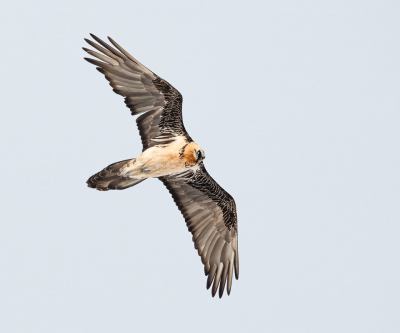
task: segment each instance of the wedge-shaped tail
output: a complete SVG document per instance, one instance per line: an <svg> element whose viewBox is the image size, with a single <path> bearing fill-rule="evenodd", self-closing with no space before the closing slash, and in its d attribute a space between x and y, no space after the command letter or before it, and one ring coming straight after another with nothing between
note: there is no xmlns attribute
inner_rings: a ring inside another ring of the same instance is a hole
<svg viewBox="0 0 400 333"><path fill-rule="evenodd" d="M108 166L101 171L90 177L87 181L88 187L97 189L101 191L116 190L122 190L133 186L145 180L145 178L131 178L119 175L121 169L128 164L134 164L137 159L129 159L114 163Z"/></svg>

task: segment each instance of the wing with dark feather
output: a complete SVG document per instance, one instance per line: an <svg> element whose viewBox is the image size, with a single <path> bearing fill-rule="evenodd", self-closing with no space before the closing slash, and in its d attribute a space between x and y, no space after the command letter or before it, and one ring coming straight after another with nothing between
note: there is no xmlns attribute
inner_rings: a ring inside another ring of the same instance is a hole
<svg viewBox="0 0 400 333"><path fill-rule="evenodd" d="M235 200L212 179L201 162L200 168L194 172L192 170L179 174L161 177L159 178L168 189L177 205L184 217L188 228L193 236L193 240L203 263L206 276L208 275L207 284L207 290L213 283L212 292L212 296L215 296L219 284L219 296L222 297L227 281L227 293L230 294L233 274L233 269L237 280L239 273L237 219Z"/></svg>
<svg viewBox="0 0 400 333"><path fill-rule="evenodd" d="M182 119L182 95L174 87L145 67L128 53L112 39L109 37L110 42L115 46L115 48L106 43L91 33L94 40L100 44L97 44L90 40L84 39L87 43L102 53L83 48L86 52L102 61L89 58L84 59L97 66L97 70L105 75L111 86L114 92L125 97L125 103L133 115L145 113L136 119L143 145L143 150L159 144L167 144L174 140L174 136L184 135L190 143L192 140L185 130Z"/></svg>

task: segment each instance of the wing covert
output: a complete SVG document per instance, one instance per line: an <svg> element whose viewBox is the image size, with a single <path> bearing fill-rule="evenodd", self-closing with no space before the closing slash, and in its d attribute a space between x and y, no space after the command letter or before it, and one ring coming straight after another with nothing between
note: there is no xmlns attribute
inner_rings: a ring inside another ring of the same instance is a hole
<svg viewBox="0 0 400 333"><path fill-rule="evenodd" d="M212 296L214 296L219 286L219 297L222 297L227 282L227 293L230 294L233 274L233 269L237 280L239 273L237 219L235 200L212 179L201 162L199 169L195 171L190 170L186 172L179 174L161 177L159 178L164 184L172 195L174 200L185 219L188 229L192 233L194 243L204 265L205 275L208 276L207 283L207 290L213 283L212 292Z"/></svg>
<svg viewBox="0 0 400 333"><path fill-rule="evenodd" d="M110 41L117 49L111 46L92 34L90 34L98 44L85 38L86 42L101 53L96 52L87 48L83 48L87 53L103 61L99 61L91 58L84 58L89 62L97 66L97 70L104 75L115 93L125 97L125 104L131 111L132 115L137 115L143 113L136 121L141 137L144 150L156 145L169 143L174 140L174 137L182 135L186 136L188 143L192 141L184 126L182 118L182 95L174 87L141 64L112 39L108 37Z"/></svg>

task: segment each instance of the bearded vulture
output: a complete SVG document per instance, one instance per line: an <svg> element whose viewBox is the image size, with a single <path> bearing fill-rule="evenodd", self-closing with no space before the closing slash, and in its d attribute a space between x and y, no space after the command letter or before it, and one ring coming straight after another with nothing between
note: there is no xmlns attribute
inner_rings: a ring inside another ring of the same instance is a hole
<svg viewBox="0 0 400 333"><path fill-rule="evenodd" d="M143 146L142 153L137 157L114 163L89 178L87 182L88 187L102 191L127 189L149 178L158 178L167 187L184 218L188 229L192 234L195 248L201 257L207 279L207 290L212 286L212 296L214 297L219 286L219 297L222 297L226 284L228 296L231 290L233 271L237 280L239 275L237 217L235 201L208 173L204 165L205 153L198 144L194 142L185 129L182 118L182 95L170 84L148 69L110 38L113 47L92 34L90 35L97 43L87 39L84 40L99 52L83 48L90 56L100 59L84 58L90 63L95 65L97 70L105 76L114 92L124 97L125 103L133 115L140 115L136 120Z"/></svg>

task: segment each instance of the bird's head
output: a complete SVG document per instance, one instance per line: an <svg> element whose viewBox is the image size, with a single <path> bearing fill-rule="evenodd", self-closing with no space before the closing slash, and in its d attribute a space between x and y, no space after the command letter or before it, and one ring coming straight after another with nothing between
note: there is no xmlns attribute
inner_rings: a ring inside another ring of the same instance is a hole
<svg viewBox="0 0 400 333"><path fill-rule="evenodd" d="M184 147L183 156L185 160L185 162L189 165L194 165L198 164L205 159L205 154L203 149L194 142L190 143Z"/></svg>

